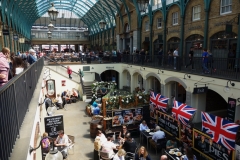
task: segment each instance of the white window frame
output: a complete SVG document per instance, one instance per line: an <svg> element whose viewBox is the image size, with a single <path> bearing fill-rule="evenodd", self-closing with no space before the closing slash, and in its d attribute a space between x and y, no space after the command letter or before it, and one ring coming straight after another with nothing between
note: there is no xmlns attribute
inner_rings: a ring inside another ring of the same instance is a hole
<svg viewBox="0 0 240 160"><path fill-rule="evenodd" d="M227 14L232 13L232 0L221 0L220 7L220 15L224 15ZM230 6L231 8L231 10L226 12L224 12L223 13L222 8ZM224 1L228 2L227 5L223 6L222 7L222 2Z"/></svg>
<svg viewBox="0 0 240 160"><path fill-rule="evenodd" d="M150 26L149 25L149 21L145 21L145 31L149 31Z"/></svg>
<svg viewBox="0 0 240 160"><path fill-rule="evenodd" d="M173 14L172 12L172 24L174 25L178 25L178 12L174 12Z"/></svg>
<svg viewBox="0 0 240 160"><path fill-rule="evenodd" d="M193 6L192 20L192 21L196 21L201 19L201 5L196 5L198 6ZM199 14L199 17L197 18L195 18L196 13L197 14ZM197 13L196 10L199 8L200 9Z"/></svg>
<svg viewBox="0 0 240 160"><path fill-rule="evenodd" d="M157 18L157 29L162 28L162 18ZM160 23L160 27L159 25ZM159 20L160 20L160 21L159 22Z"/></svg>

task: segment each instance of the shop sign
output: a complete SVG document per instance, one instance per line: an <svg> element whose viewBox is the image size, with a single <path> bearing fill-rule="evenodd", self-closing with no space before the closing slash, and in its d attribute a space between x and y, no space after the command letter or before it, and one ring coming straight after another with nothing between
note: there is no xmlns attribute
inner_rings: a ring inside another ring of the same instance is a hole
<svg viewBox="0 0 240 160"><path fill-rule="evenodd" d="M108 67L107 65L106 69L114 69L114 67Z"/></svg>
<svg viewBox="0 0 240 160"><path fill-rule="evenodd" d="M195 145L192 147L202 155L205 155L205 157L209 157L209 159L218 160L231 160L233 159L233 155L231 154L234 153L223 146L218 144L214 142L213 141L209 136L202 132L195 129L193 131L194 139L192 140L194 140L193 144Z"/></svg>
<svg viewBox="0 0 240 160"><path fill-rule="evenodd" d="M180 129L178 123L175 119L170 116L159 111L157 111L158 115L158 125L162 128L160 129L166 132L171 135L172 135L177 138L179 138L179 133Z"/></svg>
<svg viewBox="0 0 240 160"><path fill-rule="evenodd" d="M2 31L3 35L9 35L9 30L3 29Z"/></svg>
<svg viewBox="0 0 240 160"><path fill-rule="evenodd" d="M234 122L235 117L236 103L236 99L230 98L229 96L228 101L228 106L227 113L227 117L229 121Z"/></svg>
<svg viewBox="0 0 240 160"><path fill-rule="evenodd" d="M179 33L180 32L179 29L171 29L173 30L168 30L168 33Z"/></svg>
<svg viewBox="0 0 240 160"><path fill-rule="evenodd" d="M13 37L14 41L18 41L18 35L13 35Z"/></svg>
<svg viewBox="0 0 240 160"><path fill-rule="evenodd" d="M192 26L187 29L189 30L197 30L202 28L202 26L200 25L198 26Z"/></svg>
<svg viewBox="0 0 240 160"><path fill-rule="evenodd" d="M46 117L44 118L45 132L47 132L50 137L55 138L58 136L58 131L63 130L64 130L63 115L58 115L56 116L52 116Z"/></svg>
<svg viewBox="0 0 240 160"><path fill-rule="evenodd" d="M202 94L207 93L208 89L208 87L197 87L193 89L193 94Z"/></svg>
<svg viewBox="0 0 240 160"><path fill-rule="evenodd" d="M214 26L220 26L228 24L232 24L231 23L230 21L226 21L224 22L219 22L214 24Z"/></svg>

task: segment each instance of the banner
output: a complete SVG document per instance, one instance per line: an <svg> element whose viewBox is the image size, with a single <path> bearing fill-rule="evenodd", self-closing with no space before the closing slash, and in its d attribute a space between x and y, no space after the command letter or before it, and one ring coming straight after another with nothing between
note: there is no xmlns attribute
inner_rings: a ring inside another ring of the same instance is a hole
<svg viewBox="0 0 240 160"><path fill-rule="evenodd" d="M228 111L227 116L227 117L229 121L234 122L235 117L236 103L236 99L230 98L229 96L228 101L228 106L227 113Z"/></svg>
<svg viewBox="0 0 240 160"><path fill-rule="evenodd" d="M143 118L142 114L143 116L143 108L137 108L136 107L135 112L133 120L134 118L134 122L142 122Z"/></svg>
<svg viewBox="0 0 240 160"><path fill-rule="evenodd" d="M112 111L113 118L112 121L112 125L113 127L117 126L121 126L121 122L123 121L122 112L121 110L116 110L118 111Z"/></svg>
<svg viewBox="0 0 240 160"><path fill-rule="evenodd" d="M193 142L193 148L202 155L205 155L202 157L207 157L212 160L234 160L233 153L233 151L229 150L223 146L214 142L208 135L202 132L195 129L193 129L193 133L194 137Z"/></svg>
<svg viewBox="0 0 240 160"><path fill-rule="evenodd" d="M122 113L123 119L121 123L122 125L126 125L133 124L134 120L133 119L134 116L133 115L134 110L130 109L126 110L122 110Z"/></svg>

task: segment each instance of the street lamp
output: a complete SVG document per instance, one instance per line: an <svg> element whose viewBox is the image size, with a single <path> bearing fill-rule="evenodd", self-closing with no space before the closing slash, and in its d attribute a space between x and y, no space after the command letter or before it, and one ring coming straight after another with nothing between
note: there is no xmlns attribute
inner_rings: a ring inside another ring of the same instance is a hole
<svg viewBox="0 0 240 160"><path fill-rule="evenodd" d="M52 31L54 28L54 26L51 21L50 24L48 26L49 31Z"/></svg>
<svg viewBox="0 0 240 160"><path fill-rule="evenodd" d="M50 32L50 29L47 34L48 36L48 37L52 35L52 32Z"/></svg>
<svg viewBox="0 0 240 160"><path fill-rule="evenodd" d="M137 0L137 1L139 12L145 12L149 4L149 0Z"/></svg>
<svg viewBox="0 0 240 160"><path fill-rule="evenodd" d="M56 21L56 19L58 15L59 12L56 10L53 3L51 3L52 7L48 10L48 14L50 17L51 21Z"/></svg>
<svg viewBox="0 0 240 160"><path fill-rule="evenodd" d="M100 29L104 29L106 25L106 22L103 18L99 23L99 25Z"/></svg>
<svg viewBox="0 0 240 160"><path fill-rule="evenodd" d="M32 151L34 151L40 147L43 139L46 138L47 138L51 140L50 148L51 147L50 151L48 152L45 158L45 160L63 160L63 157L60 151L58 151L56 147L54 149L54 143L53 145L54 139L51 137L45 137L41 139L38 147L36 148L32 148L31 145L29 151L31 155Z"/></svg>

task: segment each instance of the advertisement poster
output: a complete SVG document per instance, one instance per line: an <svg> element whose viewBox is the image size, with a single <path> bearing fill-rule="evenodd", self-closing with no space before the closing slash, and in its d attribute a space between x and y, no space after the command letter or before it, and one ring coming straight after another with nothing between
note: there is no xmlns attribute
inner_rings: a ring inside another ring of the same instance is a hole
<svg viewBox="0 0 240 160"><path fill-rule="evenodd" d="M228 101L227 116L228 120L232 122L234 122L235 117L236 103L236 99L230 98L229 96Z"/></svg>
<svg viewBox="0 0 240 160"><path fill-rule="evenodd" d="M221 145L218 144L214 142L213 141L209 136L195 129L193 129L193 136L194 134L193 143L193 148L197 151L202 155L205 155L205 157L209 157L209 159L216 160L233 160L232 151L231 151L227 149Z"/></svg>
<svg viewBox="0 0 240 160"><path fill-rule="evenodd" d="M179 134L180 128L177 121L173 118L170 116L162 112L158 111L157 110L158 118L158 125L162 128L160 129L175 137L178 139L179 138Z"/></svg>
<svg viewBox="0 0 240 160"><path fill-rule="evenodd" d="M113 127L117 126L121 126L121 122L123 122L122 111L120 110L116 111L113 111L112 114L113 115L112 124Z"/></svg>
<svg viewBox="0 0 240 160"><path fill-rule="evenodd" d="M123 119L121 123L122 124L126 125L131 124L132 124L134 120L133 119L134 115L133 114L133 110L129 109L130 110L123 110L122 113Z"/></svg>
<svg viewBox="0 0 240 160"><path fill-rule="evenodd" d="M136 108L135 111L134 118L133 118L135 122L142 122L143 118L142 114L143 116L143 108Z"/></svg>

